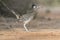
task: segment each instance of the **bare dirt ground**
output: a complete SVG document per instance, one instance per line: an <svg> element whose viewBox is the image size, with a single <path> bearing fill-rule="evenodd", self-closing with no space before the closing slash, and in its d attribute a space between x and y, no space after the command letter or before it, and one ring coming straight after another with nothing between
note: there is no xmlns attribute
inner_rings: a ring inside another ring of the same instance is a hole
<svg viewBox="0 0 60 40"><path fill-rule="evenodd" d="M60 13L58 12L53 12L47 15L45 15L46 18L37 17L36 19L31 21L27 26L30 32L26 32L23 26L23 22L20 22L16 23L16 19L14 18L8 18L0 17L0 40L60 40ZM50 18L52 19L47 19ZM57 14L54 14L55 13Z"/></svg>
<svg viewBox="0 0 60 40"><path fill-rule="evenodd" d="M0 40L60 40L60 31L56 30L50 30L52 29L48 30L45 29L45 31L35 32L23 32L18 30L12 31L13 30L7 31L0 31Z"/></svg>

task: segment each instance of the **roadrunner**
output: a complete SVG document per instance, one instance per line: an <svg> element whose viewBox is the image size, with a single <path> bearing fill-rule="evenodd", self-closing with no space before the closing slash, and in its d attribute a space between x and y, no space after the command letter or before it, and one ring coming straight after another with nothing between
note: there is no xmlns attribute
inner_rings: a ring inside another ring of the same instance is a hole
<svg viewBox="0 0 60 40"><path fill-rule="evenodd" d="M29 31L26 25L32 20L36 17L36 11L38 7L34 4L32 6L32 10L28 10L25 15L23 15L20 19L19 17L19 21L23 21L24 24L23 24L26 31L29 32Z"/></svg>
<svg viewBox="0 0 60 40"><path fill-rule="evenodd" d="M28 28L26 26L30 21L36 17L36 11L38 7L38 6L34 4L31 6L31 10L27 10L26 14L24 14L21 18L20 15L15 12L15 11L10 9L3 1L0 2L11 12L15 15L18 21L23 21L24 24L23 24L26 31L29 32Z"/></svg>

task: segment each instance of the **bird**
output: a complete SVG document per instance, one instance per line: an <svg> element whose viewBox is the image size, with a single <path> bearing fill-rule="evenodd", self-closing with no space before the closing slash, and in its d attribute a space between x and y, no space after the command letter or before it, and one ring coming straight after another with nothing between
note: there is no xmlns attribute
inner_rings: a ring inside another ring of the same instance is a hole
<svg viewBox="0 0 60 40"><path fill-rule="evenodd" d="M28 28L26 26L29 22L35 18L37 14L36 15L36 10L40 7L35 4L32 4L31 9L30 9L25 12L27 13L21 16L15 12L15 11L11 9L2 1L3 5L13 14L15 15L18 21L23 21L24 24L23 24L26 31L29 32Z"/></svg>
<svg viewBox="0 0 60 40"><path fill-rule="evenodd" d="M38 5L37 7L34 3L32 6L32 10L29 10L25 13L27 14L25 14L17 20L22 21L23 21L24 24L23 24L26 31L29 32L29 31L26 25L32 20L35 18L37 13L36 12L36 11L38 7Z"/></svg>

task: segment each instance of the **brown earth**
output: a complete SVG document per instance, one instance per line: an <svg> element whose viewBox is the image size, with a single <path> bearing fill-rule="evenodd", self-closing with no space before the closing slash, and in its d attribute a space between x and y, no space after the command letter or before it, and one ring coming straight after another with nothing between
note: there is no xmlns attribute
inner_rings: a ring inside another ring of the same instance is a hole
<svg viewBox="0 0 60 40"><path fill-rule="evenodd" d="M39 32L25 32L17 30L13 31L12 30L8 31L0 31L0 40L60 40L60 30L52 29L54 30L50 29L46 29L45 28L45 32L44 29Z"/></svg>

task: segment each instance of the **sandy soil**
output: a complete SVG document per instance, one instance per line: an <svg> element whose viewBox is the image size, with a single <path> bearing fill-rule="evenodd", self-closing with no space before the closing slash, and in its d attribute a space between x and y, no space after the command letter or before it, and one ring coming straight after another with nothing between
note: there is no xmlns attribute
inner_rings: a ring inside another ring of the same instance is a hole
<svg viewBox="0 0 60 40"><path fill-rule="evenodd" d="M39 32L24 32L19 29L14 30L16 31L9 30L11 31L0 31L0 40L60 40L60 30L52 29L43 29ZM45 30L45 31L44 32L44 30Z"/></svg>

